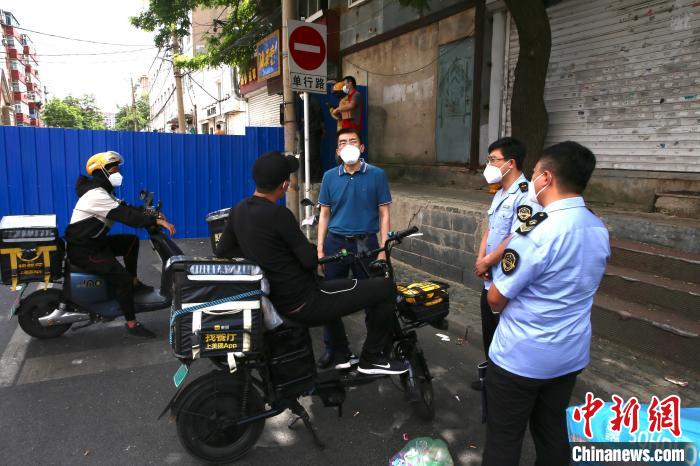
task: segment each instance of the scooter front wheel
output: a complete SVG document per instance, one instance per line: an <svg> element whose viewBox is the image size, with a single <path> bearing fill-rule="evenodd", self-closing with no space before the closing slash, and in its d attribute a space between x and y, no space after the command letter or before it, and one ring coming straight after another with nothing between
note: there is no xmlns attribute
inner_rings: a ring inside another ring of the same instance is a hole
<svg viewBox="0 0 700 466"><path fill-rule="evenodd" d="M23 300L18 311L18 321L20 326L24 332L33 337L41 339L55 338L66 332L71 326L71 324L64 324L45 327L41 325L38 319L50 314L59 306L61 299L61 291L57 289L37 290Z"/></svg>
<svg viewBox="0 0 700 466"><path fill-rule="evenodd" d="M240 376L223 371L213 371L191 383L183 392L178 403L176 423L179 440L183 446L192 456L209 463L230 463L244 456L256 443L263 431L265 420L263 419L239 426L236 422L241 419L264 411L263 399L255 387L248 381L247 397L244 396L244 382Z"/></svg>
<svg viewBox="0 0 700 466"><path fill-rule="evenodd" d="M416 348L411 356L409 360L411 367L411 376L412 380L407 384L409 389L413 391L412 396L413 406L416 413L422 420L429 421L435 418L435 408L432 383L432 379L422 350Z"/></svg>

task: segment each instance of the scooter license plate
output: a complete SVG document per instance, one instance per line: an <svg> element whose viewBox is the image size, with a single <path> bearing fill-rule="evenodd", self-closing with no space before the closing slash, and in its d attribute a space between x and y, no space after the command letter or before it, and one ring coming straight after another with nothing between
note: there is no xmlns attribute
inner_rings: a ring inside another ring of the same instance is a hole
<svg viewBox="0 0 700 466"><path fill-rule="evenodd" d="M27 287L27 285L18 285L16 290L18 291L17 296L13 304L10 308L9 310L9 314L8 318L11 319L15 314L19 307L21 300L22 297Z"/></svg>

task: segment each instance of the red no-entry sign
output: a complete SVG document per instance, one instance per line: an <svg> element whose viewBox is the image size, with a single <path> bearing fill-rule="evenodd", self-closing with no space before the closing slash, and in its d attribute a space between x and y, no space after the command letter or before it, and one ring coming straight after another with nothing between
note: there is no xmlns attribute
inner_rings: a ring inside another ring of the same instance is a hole
<svg viewBox="0 0 700 466"><path fill-rule="evenodd" d="M307 71L313 71L318 69L326 59L326 49L325 38L315 29L306 25L294 29L290 35L289 43L290 53L296 64L301 68Z"/></svg>
<svg viewBox="0 0 700 466"><path fill-rule="evenodd" d="M291 85L293 90L326 94L327 62L326 26L312 23L290 20L288 26L289 62Z"/></svg>

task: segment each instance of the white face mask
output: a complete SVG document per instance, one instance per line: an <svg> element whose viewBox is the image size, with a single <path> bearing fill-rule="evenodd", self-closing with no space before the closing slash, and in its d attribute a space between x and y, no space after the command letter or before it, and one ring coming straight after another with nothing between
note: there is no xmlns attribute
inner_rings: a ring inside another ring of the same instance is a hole
<svg viewBox="0 0 700 466"><path fill-rule="evenodd" d="M356 163L359 159L361 153L359 148L350 144L346 144L341 150L339 155L345 164L352 165Z"/></svg>
<svg viewBox="0 0 700 466"><path fill-rule="evenodd" d="M501 169L500 168L490 164L485 167L483 174L488 184L499 183L502 179L511 169L509 168L505 173L501 173Z"/></svg>
<svg viewBox="0 0 700 466"><path fill-rule="evenodd" d="M342 89L345 94L348 94L349 93L349 89L348 89L347 85L344 85Z"/></svg>
<svg viewBox="0 0 700 466"><path fill-rule="evenodd" d="M118 172L109 175L108 179L112 186L117 187L121 186L122 184L123 179L122 175Z"/></svg>
<svg viewBox="0 0 700 466"><path fill-rule="evenodd" d="M532 202L540 204L538 200L538 196L550 185L546 185L538 192L535 191L535 181L541 177L544 173L544 172L537 177L529 182L528 191L528 200Z"/></svg>

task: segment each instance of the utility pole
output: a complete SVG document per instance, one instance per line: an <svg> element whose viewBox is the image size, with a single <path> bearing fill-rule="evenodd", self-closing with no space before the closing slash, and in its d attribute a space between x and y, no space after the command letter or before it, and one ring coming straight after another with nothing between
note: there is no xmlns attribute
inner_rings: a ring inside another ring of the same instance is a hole
<svg viewBox="0 0 700 466"><path fill-rule="evenodd" d="M283 80L284 118L284 130L285 152L289 153L293 153L295 149L296 127L294 101L294 96L291 88L289 68L288 23L288 20L294 20L295 0L282 0L282 58ZM291 181L291 185L295 189L290 188L286 196L286 205L293 213L298 220L300 218L299 205L299 179L298 174L292 174Z"/></svg>
<svg viewBox="0 0 700 466"><path fill-rule="evenodd" d="M137 123L137 118L138 120L136 109L135 94L135 90L133 82L133 78L134 77L130 76L130 84L132 103L132 116L133 120L134 132L138 132Z"/></svg>
<svg viewBox="0 0 700 466"><path fill-rule="evenodd" d="M186 133L186 127L184 109L184 103L182 83L182 74L179 68L175 63L175 57L180 54L180 50L178 38L173 31L172 38L173 64L176 92L176 97L178 116L178 133Z"/></svg>

